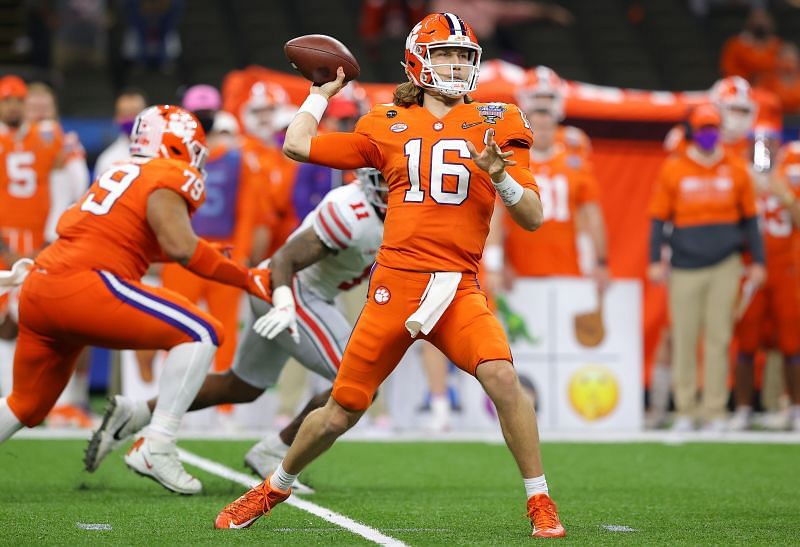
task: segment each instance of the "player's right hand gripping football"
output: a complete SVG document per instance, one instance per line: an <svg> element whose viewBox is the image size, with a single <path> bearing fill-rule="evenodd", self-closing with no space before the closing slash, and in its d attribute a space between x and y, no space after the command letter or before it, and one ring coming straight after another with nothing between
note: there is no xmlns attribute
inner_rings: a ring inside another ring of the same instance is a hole
<svg viewBox="0 0 800 547"><path fill-rule="evenodd" d="M342 67L337 68L337 78L320 86L312 85L309 93L316 93L321 94L328 99L332 98L335 95L345 86L345 73Z"/></svg>
<svg viewBox="0 0 800 547"><path fill-rule="evenodd" d="M271 340L283 331L287 329L294 342L299 344L299 334L296 315L295 302L291 289L286 285L275 288L272 294L272 300L273 308L254 323L253 330L261 336Z"/></svg>

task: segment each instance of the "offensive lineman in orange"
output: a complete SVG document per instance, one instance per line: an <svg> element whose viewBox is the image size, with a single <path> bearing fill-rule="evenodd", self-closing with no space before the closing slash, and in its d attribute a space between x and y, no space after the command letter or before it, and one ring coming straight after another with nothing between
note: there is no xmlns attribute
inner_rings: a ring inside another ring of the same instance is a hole
<svg viewBox="0 0 800 547"><path fill-rule="evenodd" d="M566 535L548 491L541 460L535 412L517 377L503 328L490 310L476 277L495 201L498 194L514 220L528 230L536 230L542 223L542 208L534 178L527 166L532 134L527 120L515 105L496 103L475 103L467 96L477 85L481 49L471 28L453 13L431 14L414 27L406 40L405 67L409 81L396 88L393 105L379 105L359 120L354 133L333 133L316 137L317 127L328 102L343 86L344 73L340 67L337 80L314 88L288 129L283 151L291 158L343 169L371 166L381 170L389 184L389 198L383 242L370 281L368 299L346 348L332 394L326 406L309 414L283 462L269 478L223 509L215 521L216 528L244 528L291 495L290 487L298 474L359 420L371 403L379 385L390 374L416 337L429 341L459 367L476 377L496 406L502 430L524 480L533 537L560 537ZM282 307L276 291L273 305Z"/></svg>
<svg viewBox="0 0 800 547"><path fill-rule="evenodd" d="M172 259L198 275L247 290L253 295L268 299L268 270L246 269L219 253L212 245L194 235L189 218L205 200L203 167L207 154L204 131L195 117L179 107L165 105L149 107L138 116L132 132L131 160L102 173L79 203L65 212L58 225L59 238L33 261L19 261L11 272L0 272L0 284L7 288L21 284L19 338L15 354L13 390L9 397L0 399L0 443L24 426L33 427L44 419L72 374L76 357L87 344L120 349L170 349L151 423L133 445L124 459L129 467L173 491L190 495L201 490L200 482L184 470L178 459L175 438L182 417L201 385L224 334L220 323L174 292L142 285L139 280L152 261Z"/></svg>

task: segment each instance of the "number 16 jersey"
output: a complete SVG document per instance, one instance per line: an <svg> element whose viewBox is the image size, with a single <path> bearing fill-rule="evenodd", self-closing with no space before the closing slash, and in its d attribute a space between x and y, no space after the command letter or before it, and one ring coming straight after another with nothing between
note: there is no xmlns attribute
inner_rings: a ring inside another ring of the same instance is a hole
<svg viewBox="0 0 800 547"><path fill-rule="evenodd" d="M172 190L184 198L190 215L205 201L205 190L203 177L196 169L179 160L156 158L152 159L142 158L114 166L99 176L79 202L66 211L60 219L57 228L59 238L36 258L36 263L51 273L74 272L84 270L104 270L123 278L137 280L142 277L150 264L162 255L157 239L147 220L147 202L151 193L162 188Z"/></svg>
<svg viewBox="0 0 800 547"><path fill-rule="evenodd" d="M377 256L377 263L391 268L422 272L444 271L476 273L488 232L496 196L490 177L472 161L467 145L470 141L479 152L483 150L487 129L495 130L495 141L504 151L513 150L513 158L518 163L507 170L521 185L539 193L528 165L528 156L533 137L528 122L516 106L509 103L474 103L456 105L441 119L422 106L379 105L359 120L354 133L334 133L313 137L309 161L341 169L372 167L380 170L389 185L389 198L382 245Z"/></svg>

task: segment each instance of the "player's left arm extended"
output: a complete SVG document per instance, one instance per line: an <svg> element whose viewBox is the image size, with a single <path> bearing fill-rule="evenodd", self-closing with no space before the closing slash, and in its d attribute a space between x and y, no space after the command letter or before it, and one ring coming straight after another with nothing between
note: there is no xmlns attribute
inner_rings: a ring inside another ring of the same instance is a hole
<svg viewBox="0 0 800 547"><path fill-rule="evenodd" d="M288 241L275 252L271 258L269 267L271 272L271 286L273 290L277 287L284 286L290 286L293 275L299 271L323 259L334 252L324 244L317 235L312 227L308 227Z"/></svg>

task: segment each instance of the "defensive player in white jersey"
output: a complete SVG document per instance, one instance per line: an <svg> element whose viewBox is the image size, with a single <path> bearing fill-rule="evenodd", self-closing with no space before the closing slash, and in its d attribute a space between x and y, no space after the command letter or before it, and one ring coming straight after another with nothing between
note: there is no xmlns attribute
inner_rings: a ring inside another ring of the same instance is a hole
<svg viewBox="0 0 800 547"><path fill-rule="evenodd" d="M239 347L233 367L222 374L208 374L189 411L226 403L241 403L253 401L275 384L288 358L293 357L305 367L332 381L335 377L352 327L332 302L339 292L355 287L368 278L383 236L383 225L388 189L380 173L374 169L359 169L357 182L331 190L283 246L268 260L259 266L271 270L272 304L262 301L250 300L256 319ZM156 400L137 401L117 395L112 399L100 427L89 442L84 461L87 471L94 471L108 454L149 423ZM263 478L267 477L281 461L306 415L326 402L331 394L329 390L313 397L300 414L279 434L267 437L255 445L246 455L244 463Z"/></svg>

